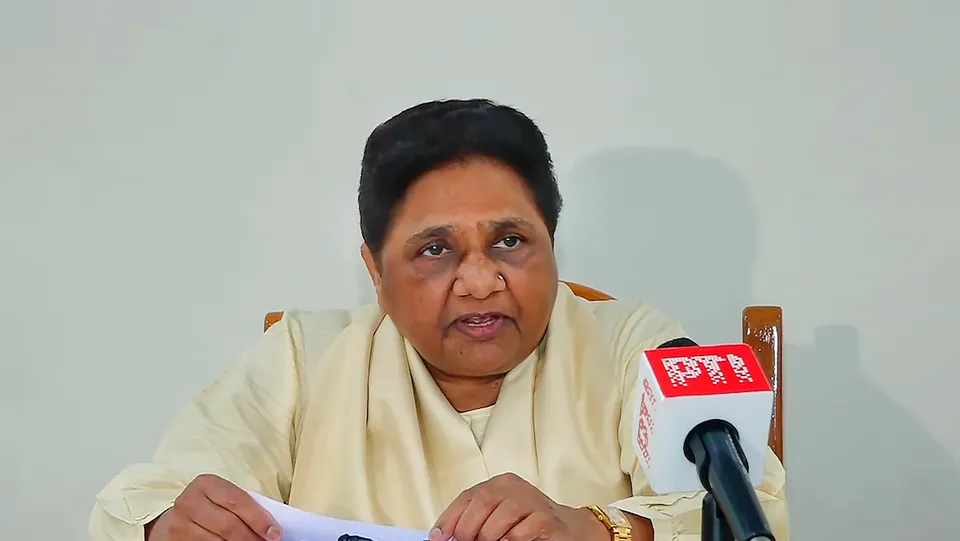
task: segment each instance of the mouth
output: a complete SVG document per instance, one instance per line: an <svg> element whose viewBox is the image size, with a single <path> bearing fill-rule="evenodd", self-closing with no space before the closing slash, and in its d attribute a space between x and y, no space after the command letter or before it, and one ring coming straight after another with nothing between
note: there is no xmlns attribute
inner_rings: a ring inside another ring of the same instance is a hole
<svg viewBox="0 0 960 541"><path fill-rule="evenodd" d="M479 313L467 314L458 318L455 321L453 327L463 335L473 340L484 341L493 339L501 332L510 318L502 313L489 312L487 313Z"/></svg>

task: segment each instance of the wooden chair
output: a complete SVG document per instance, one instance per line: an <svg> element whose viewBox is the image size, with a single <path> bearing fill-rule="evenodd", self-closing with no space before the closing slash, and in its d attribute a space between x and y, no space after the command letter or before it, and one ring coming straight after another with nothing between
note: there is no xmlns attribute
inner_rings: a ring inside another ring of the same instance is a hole
<svg viewBox="0 0 960 541"><path fill-rule="evenodd" d="M771 382L774 394L774 407L772 413L769 441L770 446L782 463L784 459L782 415L782 338L782 308L777 306L747 306L742 313L742 341L753 349ZM589 301L597 301L614 300L614 297L589 287L571 282L564 282L570 287L574 294ZM264 318L264 331L282 318L284 312L270 312Z"/></svg>

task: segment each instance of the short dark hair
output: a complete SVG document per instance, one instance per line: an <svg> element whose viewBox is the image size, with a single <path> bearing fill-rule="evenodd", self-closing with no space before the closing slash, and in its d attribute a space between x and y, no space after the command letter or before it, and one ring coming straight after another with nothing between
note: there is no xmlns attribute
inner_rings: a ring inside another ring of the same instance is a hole
<svg viewBox="0 0 960 541"><path fill-rule="evenodd" d="M484 99L430 101L408 108L376 127L367 139L362 159L358 198L361 232L364 241L373 253L379 256L396 208L402 201L409 187L424 174L445 165L475 158L494 159L514 169L527 184L553 240L562 204L551 157L543 134L531 119L516 109Z"/></svg>

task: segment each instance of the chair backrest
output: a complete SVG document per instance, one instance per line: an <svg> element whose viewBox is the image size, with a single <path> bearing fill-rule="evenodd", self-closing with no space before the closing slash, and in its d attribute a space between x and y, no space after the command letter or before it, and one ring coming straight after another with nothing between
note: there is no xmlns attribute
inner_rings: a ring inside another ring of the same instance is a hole
<svg viewBox="0 0 960 541"><path fill-rule="evenodd" d="M783 398L782 379L783 361L782 357L783 341L783 325L782 308L778 306L746 306L742 313L742 341L753 349L771 384L774 395L774 406L771 415L771 426L769 438L769 445L783 464L784 461L783 428Z"/></svg>
<svg viewBox="0 0 960 541"><path fill-rule="evenodd" d="M742 313L742 341L753 349L773 387L774 395L774 408L772 413L769 445L782 463L784 459L783 447L782 398L782 309L777 306L747 306ZM613 296L580 284L564 281L575 295L590 301L598 301L615 300ZM269 312L264 319L264 332L281 319L284 312Z"/></svg>

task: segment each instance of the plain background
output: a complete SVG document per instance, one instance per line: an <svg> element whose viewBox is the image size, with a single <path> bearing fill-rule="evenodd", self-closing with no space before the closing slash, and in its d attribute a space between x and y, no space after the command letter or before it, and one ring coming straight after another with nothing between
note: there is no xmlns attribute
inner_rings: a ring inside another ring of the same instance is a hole
<svg viewBox="0 0 960 541"><path fill-rule="evenodd" d="M258 337L264 312L274 309L348 307L373 299L358 253L356 190L362 143L373 126L411 104L438 97L488 97L520 107L547 132L567 204L558 238L562 275L629 299L643 299L682 319L699 342L738 340L740 311L746 304L775 303L785 307L786 462L794 539L953 539L960 477L960 423L955 392L960 364L952 346L958 325L960 86L956 2L873 0L630 1L188 2L1 0L0 9L0 386L2 405L0 530L4 539L83 539L94 495L124 464L145 459L184 403Z"/></svg>

